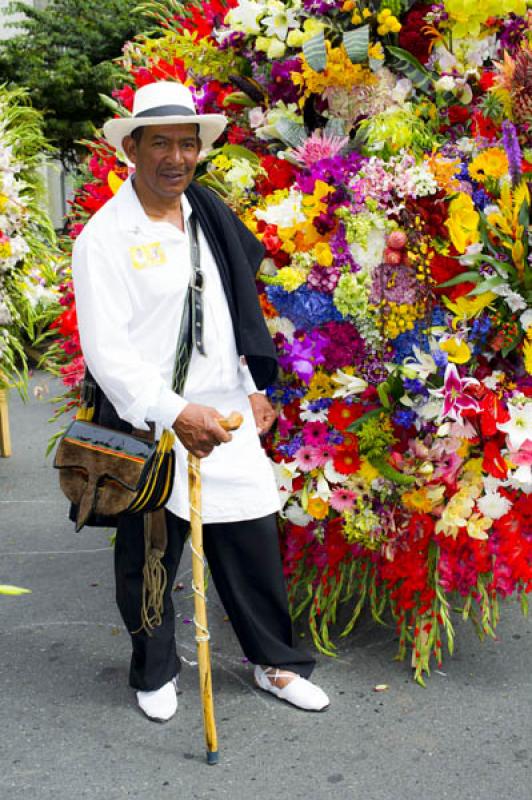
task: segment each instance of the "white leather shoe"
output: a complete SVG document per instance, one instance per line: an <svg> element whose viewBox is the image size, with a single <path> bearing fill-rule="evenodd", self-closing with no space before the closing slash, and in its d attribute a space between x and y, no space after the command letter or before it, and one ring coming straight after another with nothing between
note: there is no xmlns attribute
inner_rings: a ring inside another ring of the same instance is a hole
<svg viewBox="0 0 532 800"><path fill-rule="evenodd" d="M322 689L301 676L296 676L284 687L280 688L270 681L270 677L274 680L280 677L288 677L293 674L271 667L266 670L257 665L254 670L254 679L257 686L261 689L274 695L280 699L304 710L313 711L324 711L330 704L329 698Z"/></svg>
<svg viewBox="0 0 532 800"><path fill-rule="evenodd" d="M178 708L177 689L178 676L163 685L160 689L152 691L137 691L136 694L138 705L142 711L150 720L158 722L165 722L171 719L175 714Z"/></svg>

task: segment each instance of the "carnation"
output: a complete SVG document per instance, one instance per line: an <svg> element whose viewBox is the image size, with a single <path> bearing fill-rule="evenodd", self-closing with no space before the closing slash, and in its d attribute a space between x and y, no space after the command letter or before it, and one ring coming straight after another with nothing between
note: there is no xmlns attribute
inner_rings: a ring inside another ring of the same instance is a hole
<svg viewBox="0 0 532 800"><path fill-rule="evenodd" d="M477 504L479 511L486 517L493 519L499 519L507 513L512 506L511 502L497 492L489 492L478 499Z"/></svg>

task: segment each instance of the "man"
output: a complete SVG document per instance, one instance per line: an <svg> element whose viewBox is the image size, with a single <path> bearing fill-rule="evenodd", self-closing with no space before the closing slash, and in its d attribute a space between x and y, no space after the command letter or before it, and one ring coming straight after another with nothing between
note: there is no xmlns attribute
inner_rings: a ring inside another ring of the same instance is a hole
<svg viewBox="0 0 532 800"><path fill-rule="evenodd" d="M216 195L192 182L201 148L208 148L226 126L226 117L214 114L197 115L191 92L181 84L159 81L136 91L132 118L109 120L103 130L109 142L127 155L136 172L91 220L75 242L73 272L81 344L89 370L121 421L137 428L173 429L177 437L175 487L166 508L167 548L162 562L168 577L161 624L148 631L142 626L141 605L145 553L143 515L123 515L118 520L115 556L117 603L132 640L130 683L137 691L138 706L151 720L166 721L177 711L176 688L180 665L175 646L175 623L171 591L189 526L186 458L188 450L202 459L204 547L213 579L246 656L255 664L254 678L257 686L305 710L322 710L330 704L324 692L308 680L315 661L294 647L278 544L275 515L280 505L271 466L260 445L259 435L269 430L276 414L260 390L276 377L275 351L260 312L254 280L263 252L262 246ZM190 219L197 219L204 300L194 326L194 348L182 397L171 388L178 336L187 288L191 277ZM244 416L242 428L230 436L217 421L233 410Z"/></svg>

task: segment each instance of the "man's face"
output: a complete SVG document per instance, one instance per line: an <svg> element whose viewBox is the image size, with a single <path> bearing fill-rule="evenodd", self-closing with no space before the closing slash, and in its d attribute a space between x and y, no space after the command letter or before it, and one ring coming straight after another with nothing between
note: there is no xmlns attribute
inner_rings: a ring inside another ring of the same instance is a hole
<svg viewBox="0 0 532 800"><path fill-rule="evenodd" d="M193 179L202 142L198 137L196 124L179 124L174 125L145 126L138 144L131 136L125 138L123 144L127 157L136 165L136 180L161 200L173 200L185 191Z"/></svg>

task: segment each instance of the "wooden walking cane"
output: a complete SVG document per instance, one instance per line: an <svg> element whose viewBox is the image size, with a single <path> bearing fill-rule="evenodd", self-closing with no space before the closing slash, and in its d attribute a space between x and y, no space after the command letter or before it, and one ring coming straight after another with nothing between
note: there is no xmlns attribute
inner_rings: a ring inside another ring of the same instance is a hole
<svg viewBox="0 0 532 800"><path fill-rule="evenodd" d="M201 490L200 459L189 452L188 459L188 471L192 564L194 599L196 638L197 644L199 676L208 764L213 765L218 763L219 755L214 710L209 642L210 637L207 625L207 618L205 588L203 543L201 509ZM242 424L243 418L241 414L233 411L228 418L219 420L220 425L227 431L236 430Z"/></svg>

